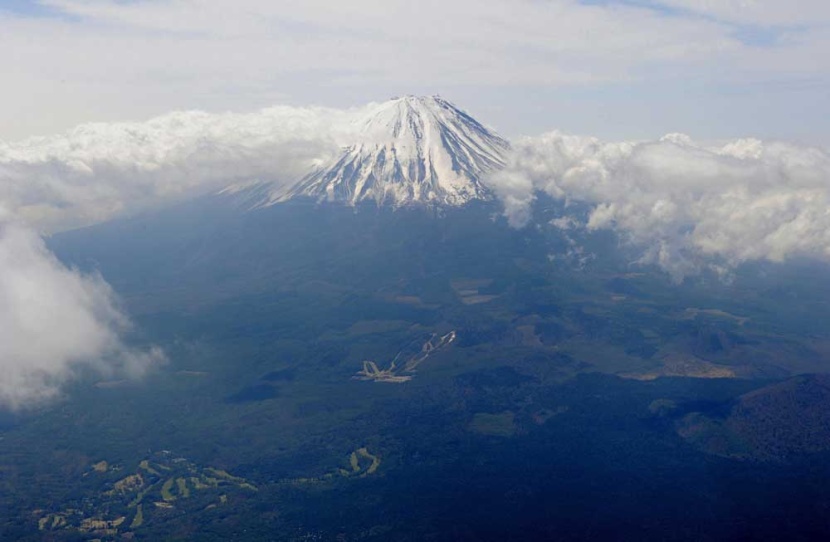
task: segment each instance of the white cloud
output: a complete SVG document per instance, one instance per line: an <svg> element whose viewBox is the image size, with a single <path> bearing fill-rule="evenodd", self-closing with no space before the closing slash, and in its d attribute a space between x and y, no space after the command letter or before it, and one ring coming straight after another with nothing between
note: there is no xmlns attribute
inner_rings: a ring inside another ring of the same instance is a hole
<svg viewBox="0 0 830 542"><path fill-rule="evenodd" d="M74 378L81 368L91 368L105 375L138 376L151 364L163 360L163 355L157 348L141 351L126 347L118 337L130 326L127 318L119 309L109 286L99 276L85 276L62 265L45 247L41 239L30 230L3 221L0 225L0 405L16 409L33 405L55 397L59 393L61 385Z"/></svg>
<svg viewBox="0 0 830 542"><path fill-rule="evenodd" d="M505 204L505 212L512 225L521 226L529 220L529 207L537 190L555 197L589 204L591 211L585 229L614 229L624 238L643 249L643 262L659 264L678 279L705 266L732 267L745 261L764 260L779 262L798 255L830 260L830 155L821 149L790 144L746 139L711 145L694 142L682 134L671 134L657 141L611 143L554 132L515 143L515 154L509 167L489 181Z"/></svg>
<svg viewBox="0 0 830 542"><path fill-rule="evenodd" d="M173 113L141 123L87 124L61 135L0 144L0 204L13 211L16 218L47 232L99 222L126 213L135 212L181 197L189 197L221 188L235 182L257 179L275 182L295 181L315 163L328 157L338 149L338 142L348 128L349 111L283 107L277 107L246 115L187 112Z"/></svg>

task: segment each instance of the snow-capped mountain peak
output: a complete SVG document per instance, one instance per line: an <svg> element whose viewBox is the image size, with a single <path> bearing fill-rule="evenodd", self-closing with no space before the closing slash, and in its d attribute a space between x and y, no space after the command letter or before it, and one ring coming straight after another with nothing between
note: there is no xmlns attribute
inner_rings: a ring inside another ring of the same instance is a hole
<svg viewBox="0 0 830 542"><path fill-rule="evenodd" d="M509 148L508 142L482 125L466 113L439 96L424 97L406 96L368 107L368 112L352 120L356 143L346 146L340 155L330 163L312 172L286 191L272 198L269 203L300 197L351 204L372 200L379 205L400 206L418 204L462 205L474 199L490 199L490 191L480 182L483 175L504 166L505 155Z"/></svg>

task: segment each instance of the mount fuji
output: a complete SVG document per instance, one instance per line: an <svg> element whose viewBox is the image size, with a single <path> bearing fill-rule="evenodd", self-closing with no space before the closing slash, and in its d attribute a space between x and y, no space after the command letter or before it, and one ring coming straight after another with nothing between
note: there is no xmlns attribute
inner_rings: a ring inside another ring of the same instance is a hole
<svg viewBox="0 0 830 542"><path fill-rule="evenodd" d="M511 228L489 177L514 153L504 140L440 97L405 97L348 111L306 111L237 131L225 148L210 137L210 122L192 133L158 128L157 134L196 154L201 168L164 169L155 179L210 175L204 194L142 213L52 235L18 255L20 242L0 225L0 298L22 299L20 316L0 314L0 368L8 352L9 323L29 332L42 312L44 335L52 332L52 307L66 314L64 297L92 316L61 332L74 344L91 325L101 362L85 347L47 373L36 355L21 357L40 374L67 383L55 404L0 415L0 540L167 540L172 535L207 540L506 540L753 540L830 540L826 506L830 499L830 376L830 315L830 273L825 262L747 263L723 279L713 271L678 283L643 259L639 246L614 230L588 227L592 206L539 192L532 204L533 227ZM124 155L124 164L149 170L165 157L155 154L153 132L119 127L141 152ZM167 357L136 380L141 355L153 348ZM116 151L122 147L93 128L81 138ZM235 173L220 157L255 162ZM297 130L299 144L282 146L280 132ZM6 389L30 385L28 376L7 381ZM255 181L216 195L216 186ZM37 356L53 356L55 349L47 340ZM302 117L307 127L280 125ZM97 203L97 192L86 188L83 196Z"/></svg>
<svg viewBox="0 0 830 542"><path fill-rule="evenodd" d="M288 188L273 189L266 186L256 187L255 205L261 207L298 198L309 198L322 202L334 202L354 205L365 202L373 202L380 206L440 205L461 206L471 201L492 199L491 191L481 182L484 176L503 167L510 146L507 141L448 101L438 96L423 97L405 96L369 107L368 113L353 119L350 132L355 134L355 142L345 147L334 160L311 172Z"/></svg>

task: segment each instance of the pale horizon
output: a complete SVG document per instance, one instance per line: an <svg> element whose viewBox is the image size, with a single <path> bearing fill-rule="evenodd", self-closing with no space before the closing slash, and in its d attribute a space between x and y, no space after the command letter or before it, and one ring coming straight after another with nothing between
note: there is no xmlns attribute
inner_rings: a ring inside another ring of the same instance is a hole
<svg viewBox="0 0 830 542"><path fill-rule="evenodd" d="M826 28L830 21L830 6L814 0L782 4L768 0L711 2L699 0L505 2L501 0L445 4L365 1L345 8L320 1L292 4L254 1L242 2L63 0L9 1L0 4L6 107L0 109L0 142L58 134L88 122L139 122L175 111L247 113L274 106L351 108L399 94L441 94L510 138L555 130L613 140L652 139L678 131L701 141L753 137L824 146L830 145L830 130L822 120L830 115L828 43Z"/></svg>

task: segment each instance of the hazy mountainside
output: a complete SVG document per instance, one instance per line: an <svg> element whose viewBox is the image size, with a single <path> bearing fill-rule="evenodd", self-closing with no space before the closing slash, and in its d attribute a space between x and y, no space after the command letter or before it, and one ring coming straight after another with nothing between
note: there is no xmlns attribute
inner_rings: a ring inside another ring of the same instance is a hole
<svg viewBox="0 0 830 542"><path fill-rule="evenodd" d="M593 206L538 194L531 204L536 227L513 229L481 180L502 165L509 144L442 99L406 97L378 105L354 127L359 139L337 160L283 193L267 183L188 201L156 212L53 235L46 244L65 265L106 278L133 321L124 342L162 347L168 360L138 380L89 369L68 383L63 400L24 414L0 411L0 540L272 540L415 541L596 540L830 540L826 511L830 497L830 385L825 374L830 356L830 272L823 262L756 263L739 266L728 281L707 272L678 284L659 268L641 263L641 253L613 231L572 226L587 223Z"/></svg>
<svg viewBox="0 0 830 542"><path fill-rule="evenodd" d="M311 173L287 190L259 189L260 206L300 197L309 197L316 200L355 204L366 201L396 207L414 204L462 205L477 199L491 199L490 192L481 182L483 176L504 166L509 143L449 102L437 96L427 97L405 96L374 106L366 116L355 120L353 126L358 142L345 148L333 162Z"/></svg>
<svg viewBox="0 0 830 542"><path fill-rule="evenodd" d="M380 313L416 310L431 313L431 320L473 326L497 324L484 316L497 306L497 322L509 314L536 314L530 307L546 307L539 315L505 320L497 325L521 336L527 326L537 329L519 342L549 344L560 352L579 342L580 357L601 342L620 346L619 373L629 378L649 379L664 376L762 375L773 378L814 371L821 366L825 344L813 338L823 336L827 305L813 302L810 296L830 292L830 285L822 265L784 274L772 266L746 269L730 284L704 278L678 286L656 268L642 267L632 273L631 255L607 232L573 232L553 228L516 230L493 218L499 208L495 202L478 202L433 212L424 209L354 208L297 201L246 212L228 206L222 197L207 197L148 216L115 222L53 236L48 244L61 259L84 270L101 272L119 293L133 315L145 315L161 308L205 307L237 298L284 293L334 298L340 304L355 296L388 305ZM539 199L537 212L548 220L561 211L554 202ZM569 306L566 314L547 314L552 306ZM299 331L309 323L299 320L293 323ZM458 338L463 343L475 339L467 333ZM365 318L377 318L367 309Z"/></svg>
<svg viewBox="0 0 830 542"><path fill-rule="evenodd" d="M708 453L727 457L746 458L764 461L786 461L801 455L830 451L830 377L825 374L813 375L804 375L770 385L743 395L731 402L728 411L707 413L695 412L687 415L677 422L678 431L682 436Z"/></svg>
<svg viewBox="0 0 830 542"><path fill-rule="evenodd" d="M97 373L82 375L66 389L66 399L35 414L0 418L0 506L0 540L19 540L300 540L729 540L788 539L806 523L827 534L823 503L830 502L830 472L821 446L807 448L823 470L800 471L705 453L676 433L679 420L710 405L750 404L747 393L799 373L825 370L828 348L826 297L830 289L826 267L805 266L796 274L775 276L776 266L742 270L731 284L703 279L678 285L656 268L631 265L632 257L608 231L561 230L550 223L563 212L562 204L539 197L534 210L547 226L515 230L499 217L497 201L476 201L446 208L324 205L301 199L245 212L222 197L205 197L157 213L52 236L47 243L64 263L101 273L118 293L136 326L130 340L163 346L169 361L137 382ZM821 409L827 396L820 388L795 387L794 395L818 390ZM751 408L750 423L769 408Z"/></svg>

